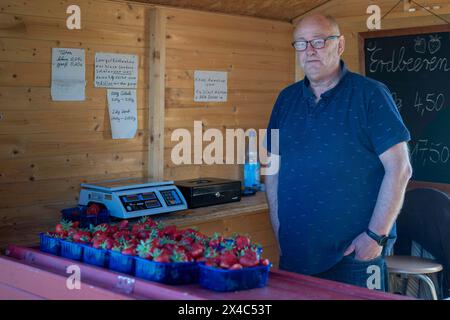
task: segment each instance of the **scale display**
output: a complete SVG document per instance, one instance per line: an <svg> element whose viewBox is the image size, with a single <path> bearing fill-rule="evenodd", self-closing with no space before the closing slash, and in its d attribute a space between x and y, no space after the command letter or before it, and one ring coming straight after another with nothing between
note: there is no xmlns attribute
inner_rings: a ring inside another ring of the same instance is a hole
<svg viewBox="0 0 450 320"><path fill-rule="evenodd" d="M120 197L121 201L127 212L131 212L136 211L162 207L162 205L158 199L155 192L146 193L129 195L122 196Z"/></svg>
<svg viewBox="0 0 450 320"><path fill-rule="evenodd" d="M124 219L170 212L187 209L186 201L181 193L172 181L167 181L159 182L143 178L144 179L135 179L107 181L93 184L81 184L82 188L80 192L80 205L88 205L93 202L104 204L108 208L110 215Z"/></svg>

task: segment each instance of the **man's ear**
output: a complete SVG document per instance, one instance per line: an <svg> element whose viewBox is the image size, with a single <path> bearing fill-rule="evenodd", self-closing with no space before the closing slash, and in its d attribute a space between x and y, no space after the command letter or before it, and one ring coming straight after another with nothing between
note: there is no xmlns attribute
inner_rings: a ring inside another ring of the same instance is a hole
<svg viewBox="0 0 450 320"><path fill-rule="evenodd" d="M339 39L338 48L338 52L340 57L342 55L345 49L345 38L342 34Z"/></svg>

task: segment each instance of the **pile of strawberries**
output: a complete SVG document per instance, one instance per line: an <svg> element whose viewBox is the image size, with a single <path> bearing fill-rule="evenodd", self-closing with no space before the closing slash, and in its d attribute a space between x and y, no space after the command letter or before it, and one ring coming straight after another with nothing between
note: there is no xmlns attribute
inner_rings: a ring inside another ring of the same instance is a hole
<svg viewBox="0 0 450 320"><path fill-rule="evenodd" d="M261 265L268 265L270 260L261 258L261 247L251 242L248 237L241 235L235 235L230 238L225 238L216 232L211 238L193 228L179 229L174 225L165 226L161 223L157 223L147 216L130 226L127 220L114 225L104 223L99 225L84 229L80 228L78 222L61 221L56 227L54 232L47 233L48 236L59 238L69 241L91 245L95 248L117 251L125 255L138 256L145 259L163 263L176 262L203 262L208 266L234 270Z"/></svg>
<svg viewBox="0 0 450 320"><path fill-rule="evenodd" d="M224 269L237 270L247 267L254 267L260 265L269 266L269 259L261 259L262 248L256 244L252 244L248 237L241 235L236 235L229 239L225 239L220 235L216 233L213 237L209 239L208 245L204 255L200 261L204 261L206 266L215 267Z"/></svg>

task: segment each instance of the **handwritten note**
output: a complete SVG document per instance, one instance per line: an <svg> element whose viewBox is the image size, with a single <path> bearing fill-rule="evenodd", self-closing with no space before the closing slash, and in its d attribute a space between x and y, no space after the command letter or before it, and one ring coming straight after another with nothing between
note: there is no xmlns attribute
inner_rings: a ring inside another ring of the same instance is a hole
<svg viewBox="0 0 450 320"><path fill-rule="evenodd" d="M370 53L369 68L370 73L386 72L393 73L406 71L420 73L418 72L450 71L450 65L448 59L443 50L440 51L441 47L441 37L437 35L429 35L428 44L427 43L427 38L419 36L414 40L414 45L412 48L411 43L399 47L397 51L391 47L387 48L378 47L377 41L369 42L366 48L367 52ZM389 51L389 55L385 54L384 51Z"/></svg>
<svg viewBox="0 0 450 320"><path fill-rule="evenodd" d="M194 99L195 102L227 102L227 72L203 71L194 71L194 77L195 81L194 86L195 90Z"/></svg>
<svg viewBox="0 0 450 320"><path fill-rule="evenodd" d="M95 58L95 87L120 88L132 89L137 87L138 75L138 55L130 55L106 53L96 53Z"/></svg>
<svg viewBox="0 0 450 320"><path fill-rule="evenodd" d="M136 90L122 90L108 89L107 91L108 105L113 139L130 139L135 136L137 129L137 113Z"/></svg>
<svg viewBox="0 0 450 320"><path fill-rule="evenodd" d="M52 48L52 72L51 95L54 101L85 101L85 88L86 84L85 77L85 54L84 49L60 48Z"/></svg>

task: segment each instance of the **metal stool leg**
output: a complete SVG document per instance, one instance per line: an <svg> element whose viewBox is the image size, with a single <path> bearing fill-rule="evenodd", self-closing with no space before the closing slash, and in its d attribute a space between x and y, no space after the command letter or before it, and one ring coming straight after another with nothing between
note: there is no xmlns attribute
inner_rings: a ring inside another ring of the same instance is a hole
<svg viewBox="0 0 450 320"><path fill-rule="evenodd" d="M422 280L427 284L430 290L433 300L438 300L438 299L434 283L433 282L428 276L421 274L411 274L411 276L413 276Z"/></svg>

